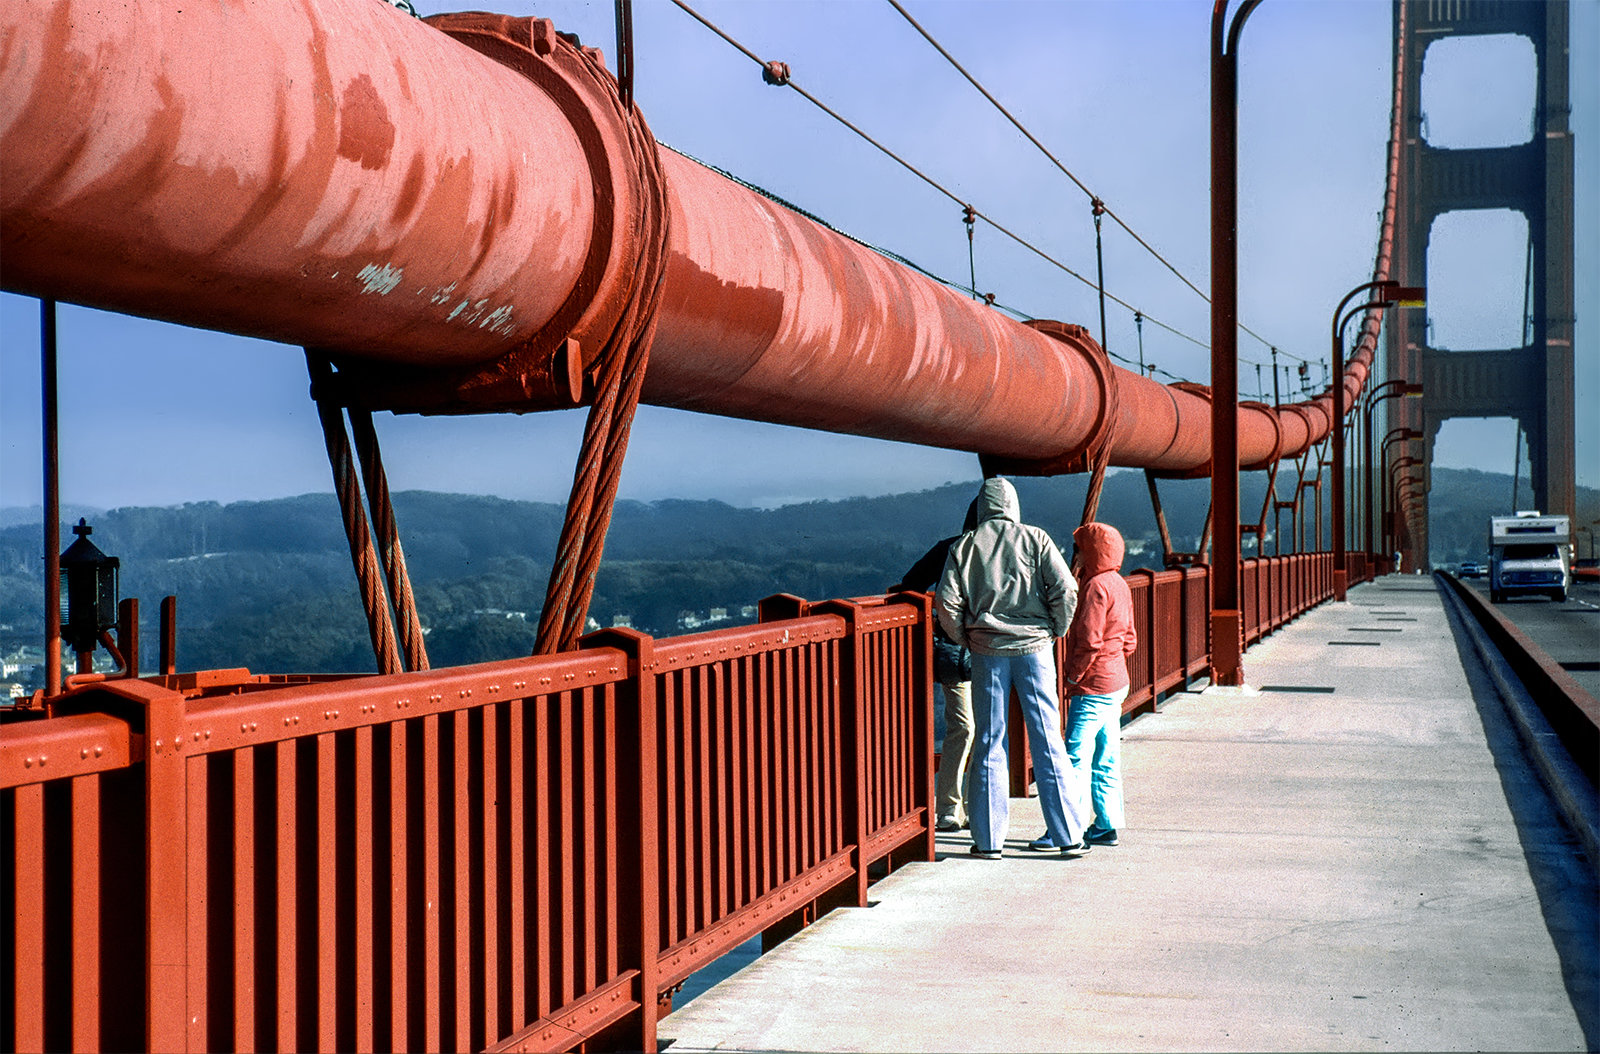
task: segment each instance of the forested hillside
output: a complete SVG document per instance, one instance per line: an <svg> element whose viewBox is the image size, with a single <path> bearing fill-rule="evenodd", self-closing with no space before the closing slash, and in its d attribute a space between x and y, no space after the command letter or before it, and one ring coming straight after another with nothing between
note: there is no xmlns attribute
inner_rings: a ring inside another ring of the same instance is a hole
<svg viewBox="0 0 1600 1054"><path fill-rule="evenodd" d="M146 653L153 651L157 602L168 594L179 597L179 656L183 669L244 665L260 671L371 671L373 662L335 499L327 493L273 501L115 509L92 517L94 543L121 560L122 594L143 601ZM751 621L757 600L780 591L817 599L878 593L890 586L931 543L958 530L976 482L899 495L801 504L772 509L735 508L715 501L619 502L613 520L590 614L599 626L622 622L658 636L719 624ZM396 512L435 666L502 658L530 651L561 520L559 505L408 491L395 496ZM42 563L37 518L7 509L0 532L0 654L42 640ZM1438 470L1434 490L1436 559L1454 561L1478 553L1485 518L1509 502L1509 477ZM1160 565L1160 546L1143 473L1129 471L1108 477L1099 517L1118 526L1130 540L1127 568ZM1016 480L1025 520L1047 528L1065 551L1081 511L1086 480L1074 478ZM1162 481L1161 493L1176 549L1194 549L1205 511L1208 481ZM1243 504L1248 519L1259 509L1265 481L1258 473L1245 478ZM1584 491L1579 506L1596 507L1596 491Z"/></svg>

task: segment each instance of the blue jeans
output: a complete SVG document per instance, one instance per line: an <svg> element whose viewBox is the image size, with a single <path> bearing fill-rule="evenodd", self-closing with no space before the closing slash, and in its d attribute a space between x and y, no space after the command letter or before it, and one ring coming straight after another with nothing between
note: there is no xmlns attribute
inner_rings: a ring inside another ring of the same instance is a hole
<svg viewBox="0 0 1600 1054"><path fill-rule="evenodd" d="M1121 708L1129 688L1124 687L1109 693L1072 696L1070 703L1065 741L1067 753L1081 792L1086 782L1097 829L1115 831L1124 824L1124 801L1120 776L1120 740Z"/></svg>
<svg viewBox="0 0 1600 1054"><path fill-rule="evenodd" d="M995 656L973 652L973 708L975 740L970 768L970 820L974 843L980 850L1000 849L1006 837L1009 817L1007 751L1007 708L1011 689L1016 689L1027 729L1036 780L1048 835L1055 844L1063 846L1081 841L1085 812L1062 740L1053 650L1048 648L1027 655Z"/></svg>

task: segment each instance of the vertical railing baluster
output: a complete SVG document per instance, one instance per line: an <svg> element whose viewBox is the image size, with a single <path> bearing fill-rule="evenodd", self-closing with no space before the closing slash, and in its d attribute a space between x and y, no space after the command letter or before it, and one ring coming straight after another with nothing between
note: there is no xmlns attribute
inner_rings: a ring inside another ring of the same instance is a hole
<svg viewBox="0 0 1600 1054"><path fill-rule="evenodd" d="M729 748L727 718L724 704L726 659L706 668L701 684L706 700L712 760L711 770L707 773L711 792L712 853L711 898L708 921L715 924L729 912L730 899L728 891L731 855L729 823Z"/></svg>
<svg viewBox="0 0 1600 1054"><path fill-rule="evenodd" d="M353 787L350 797L357 804L351 817L354 832L353 919L353 997L354 1049L360 1054L375 1050L376 985L374 979L376 965L374 953L376 912L375 905L375 873L379 865L376 857L374 831L374 804L380 802L392 807L377 787L374 763L374 729L369 725L354 730Z"/></svg>
<svg viewBox="0 0 1600 1054"><path fill-rule="evenodd" d="M317 1005L315 1009L318 1050L339 1050L336 1010L340 987L337 966L337 911L339 887L336 863L338 826L337 821L335 738L332 733L316 736L316 892L315 896L317 956L314 966L317 980Z"/></svg>
<svg viewBox="0 0 1600 1054"><path fill-rule="evenodd" d="M579 929L582 968L578 973L579 991L588 991L595 988L599 913L597 902L597 882L602 858L598 841L598 829L595 810L600 795L598 759L595 748L595 724L598 714L600 689L589 687L581 692L581 703L574 714L579 726L578 752L581 758L578 807L581 814L579 828L583 846L581 855L583 874L578 887L580 907L576 922Z"/></svg>
<svg viewBox="0 0 1600 1054"><path fill-rule="evenodd" d="M605 875L601 894L604 918L603 946L605 951L600 978L610 978L627 969L622 940L621 914L626 902L622 899L623 869L622 856L633 848L633 844L623 845L620 813L628 806L630 789L621 783L624 764L621 752L624 748L619 726L618 685L608 684L601 689L603 704L603 734L600 747L602 759L605 810L603 819ZM652 876L656 865L652 863Z"/></svg>
<svg viewBox="0 0 1600 1054"><path fill-rule="evenodd" d="M678 940L682 931L679 921L679 900L683 883L679 866L683 837L678 824L678 798L682 790L683 774L679 752L682 738L677 719L676 673L668 670L660 675L661 734L660 739L661 775L661 832L664 864L662 909L665 926L664 946L670 946Z"/></svg>
<svg viewBox="0 0 1600 1054"><path fill-rule="evenodd" d="M39 865L45 856L49 834L45 827L44 784L28 784L15 788L13 810L14 837L11 860L4 862L10 873L16 918L42 920L45 916L44 868ZM42 925L16 925L8 938L14 945L14 967L15 1019L9 1025L14 1042L13 1051L46 1051L45 1012L47 1001L54 995L45 982L46 932Z"/></svg>
<svg viewBox="0 0 1600 1054"><path fill-rule="evenodd" d="M298 841L296 740L286 740L275 743L276 859L274 908L276 912L276 1040L279 1050L298 1049L298 975L299 971L297 866L298 862Z"/></svg>
<svg viewBox="0 0 1600 1054"><path fill-rule="evenodd" d="M556 989L554 955L555 920L553 914L552 882L554 871L550 833L554 812L551 790L551 763L556 751L550 740L550 696L541 693L533 699L532 742L529 746L534 764L534 776L531 794L534 840L531 871L533 884L532 938L534 942L535 975L532 984L536 999L528 1014L530 1019L537 1020L553 1011Z"/></svg>
<svg viewBox="0 0 1600 1054"><path fill-rule="evenodd" d="M481 709L481 742L476 766L481 776L481 829L482 849L478 864L481 869L480 883L482 947L472 949L472 955L480 965L482 976L478 994L482 1001L481 1016L484 1044L491 1044L500 1038L500 944L499 887L502 879L499 852L499 811L500 791L498 780L500 768L498 727L500 712L499 702L488 702Z"/></svg>
<svg viewBox="0 0 1600 1054"><path fill-rule="evenodd" d="M470 711L459 708L452 713L453 734L451 742L453 816L451 842L454 871L451 885L450 946L453 962L454 1050L463 1051L478 1048L473 1041L472 986L474 895L471 879L472 865L471 845L472 775L473 760Z"/></svg>
<svg viewBox="0 0 1600 1054"><path fill-rule="evenodd" d="M811 607L814 614L838 614L845 621L845 635L840 642L841 728L841 754L844 762L841 781L844 799L844 841L850 848L853 873L853 902L862 908L867 905L868 874L865 841L868 831L867 741L868 735L863 664L865 657L858 605L848 601L832 601Z"/></svg>
<svg viewBox="0 0 1600 1054"><path fill-rule="evenodd" d="M257 1049L258 1006L256 981L258 908L256 894L257 869L255 820L258 790L256 784L256 748L242 747L231 752L233 811L232 820L233 998L233 1051L250 1052Z"/></svg>
<svg viewBox="0 0 1600 1054"><path fill-rule="evenodd" d="M185 829L186 850L182 864L187 894L184 953L186 990L182 999L188 1010L184 1024L188 1050L209 1050L208 933L208 833L207 758L201 755L190 760L186 757L177 763L188 803L176 819ZM89 930L99 930L98 895L76 885L82 877L78 858L80 837L91 843L85 847L98 858L99 779L73 781L73 799L76 808L79 789L89 791L94 827L87 827L80 816L74 827L74 911ZM99 1033L98 1000L94 998L101 979L86 977L75 986L74 1017L90 1017L94 1033ZM98 940L85 934L96 946L88 963L75 963L75 976L80 965L98 966ZM100 1044L75 1044L75 1050L102 1049ZM74 958L88 952L78 948L78 932L74 932ZM81 864L92 872L98 869L88 858ZM88 996L88 1004L75 1001ZM91 883L98 890L98 878Z"/></svg>
<svg viewBox="0 0 1600 1054"><path fill-rule="evenodd" d="M508 937L509 993L512 1028L518 1028L535 1018L529 1013L527 973L528 948L526 939L528 884L526 832L530 817L537 811L529 808L525 775L527 762L525 725L528 709L525 699L517 697L507 703L509 715L507 751L508 842L507 879L510 892L507 926Z"/></svg>
<svg viewBox="0 0 1600 1054"><path fill-rule="evenodd" d="M409 955L411 932L409 925L411 900L414 894L411 879L415 849L408 837L410 816L414 808L409 791L409 731L414 725L414 721L396 720L388 725L389 827L389 859L387 873L389 885L388 917L389 937L389 969L386 996L389 1001L389 1034L387 1048L391 1050L414 1049L414 1036L411 1024L417 1013L412 998L414 965Z"/></svg>
<svg viewBox="0 0 1600 1054"><path fill-rule="evenodd" d="M441 940L442 855L441 846L441 786L440 714L429 714L423 717L422 844L422 871L423 917L422 922L423 986L420 994L423 1018L423 1050L435 1054L446 1046L442 1031L441 990L443 971Z"/></svg>

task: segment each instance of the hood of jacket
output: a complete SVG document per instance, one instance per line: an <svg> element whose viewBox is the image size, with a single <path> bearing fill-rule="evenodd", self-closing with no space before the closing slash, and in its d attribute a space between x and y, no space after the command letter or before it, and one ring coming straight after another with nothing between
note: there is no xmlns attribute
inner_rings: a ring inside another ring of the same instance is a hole
<svg viewBox="0 0 1600 1054"><path fill-rule="evenodd" d="M1120 533L1111 525L1098 522L1092 522L1079 527L1074 531L1073 538L1082 570L1080 579L1084 580L1107 571L1120 570L1125 554L1125 542Z"/></svg>
<svg viewBox="0 0 1600 1054"><path fill-rule="evenodd" d="M1020 522L1020 506L1016 492L1011 482L1003 477L992 477L984 481L975 503L977 507L977 522L981 523L996 518L1004 519L1013 522Z"/></svg>

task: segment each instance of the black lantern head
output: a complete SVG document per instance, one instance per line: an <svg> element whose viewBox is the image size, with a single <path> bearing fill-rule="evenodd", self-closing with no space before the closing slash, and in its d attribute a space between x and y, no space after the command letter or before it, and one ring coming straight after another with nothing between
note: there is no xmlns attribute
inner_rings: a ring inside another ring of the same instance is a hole
<svg viewBox="0 0 1600 1054"><path fill-rule="evenodd" d="M120 561L103 553L87 538L93 529L82 518L72 530L78 537L60 557L62 612L62 636L76 652L93 651L102 633L116 625L119 598L118 579Z"/></svg>

